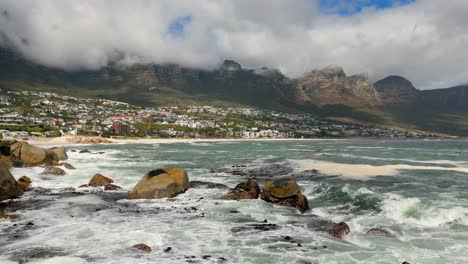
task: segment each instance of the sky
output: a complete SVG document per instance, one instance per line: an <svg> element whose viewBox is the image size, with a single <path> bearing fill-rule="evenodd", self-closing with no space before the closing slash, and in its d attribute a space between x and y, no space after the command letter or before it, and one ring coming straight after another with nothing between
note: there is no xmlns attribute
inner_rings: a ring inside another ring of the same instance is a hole
<svg viewBox="0 0 468 264"><path fill-rule="evenodd" d="M126 66L138 63L177 63L187 67L210 69L217 67L225 59L232 59L238 62L245 68L259 68L265 66L278 69L290 77L298 77L309 71L330 66L342 66L348 75L366 73L372 80L376 81L389 75L400 75L409 79L419 89L441 88L468 83L468 15L468 1L464 0L237 0L79 0L1 0L0 5L0 46L13 46L31 60L49 66L62 68L67 70L98 69L114 61Z"/></svg>

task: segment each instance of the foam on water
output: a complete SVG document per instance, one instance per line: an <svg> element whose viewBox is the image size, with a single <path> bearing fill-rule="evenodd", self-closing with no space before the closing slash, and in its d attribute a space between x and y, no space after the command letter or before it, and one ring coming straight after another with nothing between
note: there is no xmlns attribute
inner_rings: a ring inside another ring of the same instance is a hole
<svg viewBox="0 0 468 264"><path fill-rule="evenodd" d="M289 142L245 142L174 144L118 144L106 146L73 146L79 149L89 148L92 153L69 152L69 162L78 170L68 170L65 176L42 176L42 168L24 168L11 170L16 178L26 175L32 178L33 187L51 188L50 192L28 192L18 201L22 204L15 213L20 217L14 223L0 220L0 263L17 263L15 258L28 250L54 250L60 253L55 257L31 259L35 263L186 263L189 259L202 263L221 263L220 257L226 258L228 263L368 263L391 264L406 261L413 263L468 263L466 244L468 240L468 198L464 192L468 186L466 165L459 162L463 156L453 160L445 152L433 160L419 153L436 152L438 147L432 150L424 145L412 148L416 143L389 142L384 148L403 149L400 144L410 144L406 156L386 156L373 143L338 141L323 142L306 141L293 145ZM190 179L221 183L233 187L246 178L225 171L210 173L210 168L227 168L240 164L247 164L246 169L288 166L296 170L292 173L265 176L257 179L261 185L265 180L277 177L297 177L303 193L308 196L312 210L301 215L295 209L267 203L261 200L239 201L225 201L219 198L228 190L210 189L191 189L175 198L152 200L126 200L126 193L151 169L168 166L179 166L187 169ZM92 194L67 193L61 189L86 184L95 173L101 173L114 179L125 190ZM372 151L378 152L379 162L369 158L356 165L339 162L331 156L322 156L323 161L315 160L315 153L287 150L291 147L304 150L329 149L336 152L351 144L362 149L347 148L348 154L358 157L363 149L366 157L372 157ZM317 219L347 222L353 232L342 240L332 238L318 226ZM439 193L428 192L427 187L433 187L430 176L444 185L445 181L459 185L460 192L441 188ZM262 232L248 227L253 224L262 224L265 219L270 223L278 225L277 229ZM154 249L148 254L129 249L133 244L145 243ZM382 236L366 234L372 228L381 228L388 231L392 236ZM397 160L403 164L385 164L385 158ZM444 180L437 175L434 171L444 171ZM430 162L431 166L405 164ZM319 174L303 172L318 168ZM387 176L401 175L405 177L373 177L378 175ZM340 175L344 177L331 177L322 175ZM411 177L411 181L405 182L406 176ZM284 238L289 235L294 243ZM168 247L173 249L169 252L163 251ZM449 149L441 142L442 148Z"/></svg>
<svg viewBox="0 0 468 264"><path fill-rule="evenodd" d="M368 179L369 177L382 176L391 176L396 175L403 170L422 170L443 171L447 171L468 173L468 167L450 167L428 166L419 166L404 164L382 165L356 164L349 164L332 162L313 160L290 160L291 163L295 164L296 170L298 172L302 172L312 170L317 170L326 175L335 175L360 179Z"/></svg>

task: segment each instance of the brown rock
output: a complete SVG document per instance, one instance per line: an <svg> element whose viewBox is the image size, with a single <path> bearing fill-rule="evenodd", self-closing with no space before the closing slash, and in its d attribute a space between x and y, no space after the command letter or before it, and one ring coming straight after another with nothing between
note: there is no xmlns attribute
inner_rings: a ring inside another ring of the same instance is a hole
<svg viewBox="0 0 468 264"><path fill-rule="evenodd" d="M15 179L11 174L8 168L4 166L0 166L0 201L13 198L17 198L23 194L23 190L16 180Z"/></svg>
<svg viewBox="0 0 468 264"><path fill-rule="evenodd" d="M22 191L26 191L29 188L31 184L31 180L30 178L26 176L23 176L19 178L17 182L18 182L18 183L21 187L24 190Z"/></svg>
<svg viewBox="0 0 468 264"><path fill-rule="evenodd" d="M90 186L94 187L105 186L110 184L114 182L113 180L103 175L98 173L93 176L88 184Z"/></svg>
<svg viewBox="0 0 468 264"><path fill-rule="evenodd" d="M3 211L0 211L0 219L6 219L13 220L17 219L17 215L8 214Z"/></svg>
<svg viewBox="0 0 468 264"><path fill-rule="evenodd" d="M309 209L308 201L306 197L302 194L299 187L295 181L291 179L286 178L272 181L267 181L264 186L261 195L261 199L273 203L293 207L298 209L302 213Z"/></svg>
<svg viewBox="0 0 468 264"><path fill-rule="evenodd" d="M248 180L247 182L241 183L236 186L231 192L223 197L223 199L230 200L254 199L258 199L260 195L260 188L257 182L253 180Z"/></svg>
<svg viewBox="0 0 468 264"><path fill-rule="evenodd" d="M11 151L12 159L18 160L22 165L31 166L45 165L46 166L54 166L58 165L58 161L59 159L56 153L52 150L48 150L28 144L27 142L17 142L11 145Z"/></svg>
<svg viewBox="0 0 468 264"><path fill-rule="evenodd" d="M75 167L70 164L66 162L63 162L58 165L61 166L62 166L66 168L67 169L72 170L76 169Z"/></svg>
<svg viewBox="0 0 468 264"><path fill-rule="evenodd" d="M118 190L122 189L121 187L113 184L109 184L105 186L104 185L104 190Z"/></svg>
<svg viewBox="0 0 468 264"><path fill-rule="evenodd" d="M136 248L135 249L149 253L152 251L151 247L147 246L149 245L143 244L137 244L133 246L132 247L132 248Z"/></svg>
<svg viewBox="0 0 468 264"><path fill-rule="evenodd" d="M65 148L61 147L63 148L50 148L49 150L55 153L60 161L67 160L68 158Z"/></svg>
<svg viewBox="0 0 468 264"><path fill-rule="evenodd" d="M149 199L168 198L176 196L177 194L185 192L190 186L188 176L185 170L178 168L166 168L162 169L159 169L148 172L137 184L130 193L129 198L132 199Z"/></svg>
<svg viewBox="0 0 468 264"><path fill-rule="evenodd" d="M334 236L334 237L342 239L344 236L350 233L350 229L349 227L346 223L342 222L341 222L337 224L336 224L326 231L331 235Z"/></svg>
<svg viewBox="0 0 468 264"><path fill-rule="evenodd" d="M59 175L61 176L66 174L66 173L63 169L56 167L48 167L48 168L44 170L41 174L44 175Z"/></svg>

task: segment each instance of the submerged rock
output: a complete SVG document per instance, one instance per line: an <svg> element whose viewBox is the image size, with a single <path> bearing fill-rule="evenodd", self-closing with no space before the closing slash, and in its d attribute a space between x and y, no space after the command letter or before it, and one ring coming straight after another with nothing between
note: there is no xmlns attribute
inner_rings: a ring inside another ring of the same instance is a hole
<svg viewBox="0 0 468 264"><path fill-rule="evenodd" d="M235 227L231 229L231 232L236 233L248 231L269 231L276 230L280 228L278 225L274 224L263 223L261 224L251 224L244 226L239 227Z"/></svg>
<svg viewBox="0 0 468 264"><path fill-rule="evenodd" d="M72 170L76 169L75 167L70 164L66 162L63 162L58 165L61 166L62 166L66 168L67 169Z"/></svg>
<svg viewBox="0 0 468 264"><path fill-rule="evenodd" d="M23 190L22 188L11 174L9 170L6 166L0 166L0 201L13 198L17 198L23 194Z"/></svg>
<svg viewBox="0 0 468 264"><path fill-rule="evenodd" d="M185 170L178 168L166 168L162 169L159 169L148 172L137 184L130 193L129 198L132 199L149 199L168 198L176 196L177 194L185 192L190 186L188 176Z"/></svg>
<svg viewBox="0 0 468 264"><path fill-rule="evenodd" d="M308 201L306 197L301 192L299 187L295 181L291 179L287 178L271 181L267 181L264 186L261 195L261 199L265 201L281 205L293 207L298 209L302 213L309 209Z"/></svg>
<svg viewBox="0 0 468 264"><path fill-rule="evenodd" d="M137 245L133 245L132 248L136 248L135 249L149 253L152 251L152 248L145 244L135 244Z"/></svg>
<svg viewBox="0 0 468 264"><path fill-rule="evenodd" d="M388 231L382 228L372 228L366 232L366 235L380 236L384 236L393 237L393 235Z"/></svg>
<svg viewBox="0 0 468 264"><path fill-rule="evenodd" d="M198 181L191 181L190 184L190 188L210 189L229 189L229 187L228 186L223 184L210 182Z"/></svg>
<svg viewBox="0 0 468 264"><path fill-rule="evenodd" d="M336 224L326 231L331 235L334 236L334 237L342 239L344 236L350 233L350 229L349 227L346 223L342 222L341 222L337 224Z"/></svg>
<svg viewBox="0 0 468 264"><path fill-rule="evenodd" d="M23 176L19 178L17 182L18 182L18 183L21 187L24 190L22 191L26 191L29 188L31 184L31 180L30 178L26 176Z"/></svg>
<svg viewBox="0 0 468 264"><path fill-rule="evenodd" d="M59 175L61 176L66 174L66 173L63 169L56 167L48 167L48 168L44 170L41 174L44 175Z"/></svg>
<svg viewBox="0 0 468 264"><path fill-rule="evenodd" d="M253 180L247 180L249 181L245 182L239 184L228 194L223 197L223 199L230 200L254 199L258 199L260 195L260 188L257 182Z"/></svg>

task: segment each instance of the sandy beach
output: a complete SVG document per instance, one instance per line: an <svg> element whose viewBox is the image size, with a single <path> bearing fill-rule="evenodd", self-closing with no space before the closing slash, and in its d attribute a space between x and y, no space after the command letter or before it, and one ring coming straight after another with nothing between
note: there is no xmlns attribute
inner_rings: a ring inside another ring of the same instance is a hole
<svg viewBox="0 0 468 264"><path fill-rule="evenodd" d="M328 139L308 139L286 138L263 138L253 139L231 138L220 139L216 138L126 138L122 139L118 138L105 138L113 143L112 144L145 143L176 143L199 142L230 142L253 141L313 141L330 140ZM64 145L81 144L85 143L75 143L77 136L61 136L63 137L47 138L31 138L27 140L29 144L38 145ZM95 137L91 137L81 136L78 138L97 138ZM100 143L103 144L109 144L107 143Z"/></svg>

